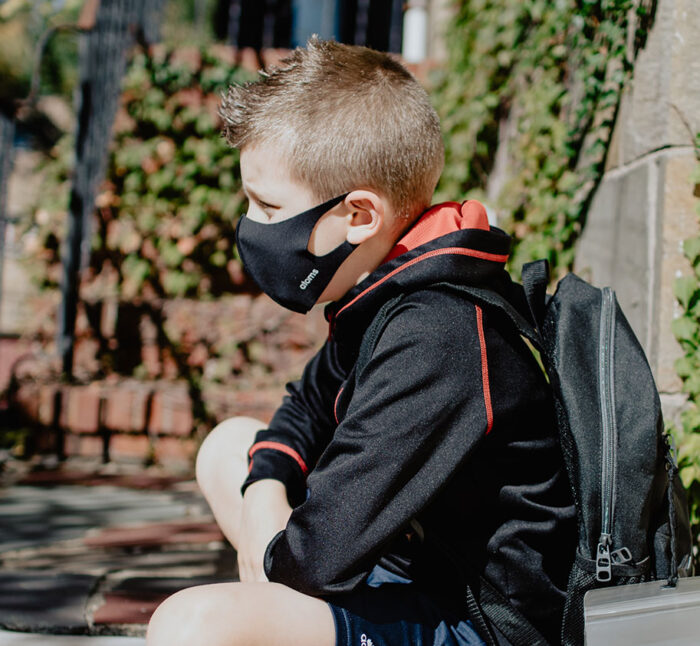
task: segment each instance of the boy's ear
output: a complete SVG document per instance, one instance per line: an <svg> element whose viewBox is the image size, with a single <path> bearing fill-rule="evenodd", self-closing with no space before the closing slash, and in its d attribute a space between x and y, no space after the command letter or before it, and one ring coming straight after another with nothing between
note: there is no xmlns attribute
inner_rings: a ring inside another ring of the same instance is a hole
<svg viewBox="0 0 700 646"><path fill-rule="evenodd" d="M344 203L351 215L350 225L347 231L346 240L352 244L360 244L373 237L382 229L387 213L387 205L384 199L374 191L363 189L353 191L346 196Z"/></svg>

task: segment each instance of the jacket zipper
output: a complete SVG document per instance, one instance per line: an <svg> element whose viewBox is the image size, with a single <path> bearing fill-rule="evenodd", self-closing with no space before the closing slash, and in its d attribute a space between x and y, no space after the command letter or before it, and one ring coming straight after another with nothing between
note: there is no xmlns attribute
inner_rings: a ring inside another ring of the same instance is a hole
<svg viewBox="0 0 700 646"><path fill-rule="evenodd" d="M600 582L609 582L612 578L612 565L629 562L632 558L628 549L623 547L613 551L612 531L615 508L617 448L617 431L615 413L614 370L615 312L613 289L606 287L602 289L602 297L600 318L598 375L601 411L602 433L601 484L601 532L596 555L596 579Z"/></svg>

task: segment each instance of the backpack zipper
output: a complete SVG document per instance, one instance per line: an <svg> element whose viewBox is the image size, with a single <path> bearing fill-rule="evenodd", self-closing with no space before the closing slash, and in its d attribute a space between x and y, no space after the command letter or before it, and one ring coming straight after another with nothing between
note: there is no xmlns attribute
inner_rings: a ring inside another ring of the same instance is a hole
<svg viewBox="0 0 700 646"><path fill-rule="evenodd" d="M599 387L601 410L602 432L601 485L601 532L596 555L596 579L600 582L609 582L612 578L612 563L626 563L632 559L631 554L625 547L612 551L612 530L615 506L616 470L617 454L617 431L615 415L614 372L614 346L615 320L614 293L611 288L606 287L602 289L599 341Z"/></svg>

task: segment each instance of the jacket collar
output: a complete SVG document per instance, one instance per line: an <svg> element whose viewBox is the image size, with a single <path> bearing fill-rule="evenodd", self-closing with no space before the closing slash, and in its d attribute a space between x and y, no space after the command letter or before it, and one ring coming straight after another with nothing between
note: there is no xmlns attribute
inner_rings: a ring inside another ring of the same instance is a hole
<svg viewBox="0 0 700 646"><path fill-rule="evenodd" d="M433 206L421 216L401 238L379 267L351 290L340 300L327 306L325 312L332 336L338 325L344 329L348 326L357 333L364 330L384 302L394 296L440 282L486 285L502 279L511 243L510 237L499 229L489 226L485 208L477 201L471 200L463 203L447 202Z"/></svg>
<svg viewBox="0 0 700 646"><path fill-rule="evenodd" d="M486 210L482 204L475 200L470 200L461 204L454 202L446 202L432 207L422 215L397 243L383 262L387 262L406 252L449 233L467 229L490 230Z"/></svg>

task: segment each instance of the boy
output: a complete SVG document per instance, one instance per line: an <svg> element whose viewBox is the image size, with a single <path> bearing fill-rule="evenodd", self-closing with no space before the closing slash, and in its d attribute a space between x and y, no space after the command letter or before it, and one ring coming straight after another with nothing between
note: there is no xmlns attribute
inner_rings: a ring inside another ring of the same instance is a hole
<svg viewBox="0 0 700 646"><path fill-rule="evenodd" d="M458 285L479 285L510 294L512 286L504 269L511 239L488 224L484 208L475 201L429 206L444 160L438 119L423 88L394 59L375 51L311 39L306 49L295 50L283 66L249 86L232 88L221 105L225 137L241 151L241 175L250 208L239 224L236 241L243 263L264 291L283 306L302 312L326 302L330 337L293 385L269 426L244 417L225 421L209 435L198 455L197 478L221 527L237 550L241 582L187 589L169 598L155 613L148 632L148 646L266 644L363 646L397 644L471 645L484 643L466 616L463 584L483 576L545 635L556 643L574 538L574 514L556 435L549 389L533 357L508 321L465 299ZM389 301L381 328L371 327L372 343L363 339L379 311Z"/></svg>

